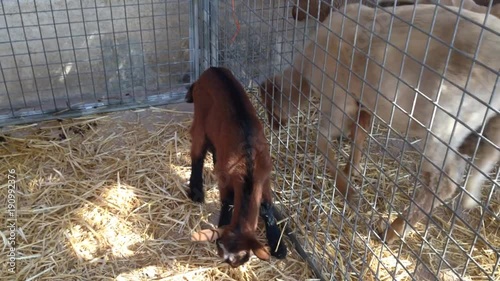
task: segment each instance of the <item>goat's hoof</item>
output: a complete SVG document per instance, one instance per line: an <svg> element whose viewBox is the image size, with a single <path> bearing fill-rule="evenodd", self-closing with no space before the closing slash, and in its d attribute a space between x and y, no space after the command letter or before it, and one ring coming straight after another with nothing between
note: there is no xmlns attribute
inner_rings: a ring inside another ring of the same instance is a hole
<svg viewBox="0 0 500 281"><path fill-rule="evenodd" d="M352 188L348 191L346 198L347 204L354 208L357 208L359 203L360 196L359 191L356 190Z"/></svg>
<svg viewBox="0 0 500 281"><path fill-rule="evenodd" d="M204 193L202 191L194 190L190 190L188 194L190 199L194 202L200 203L204 203Z"/></svg>
<svg viewBox="0 0 500 281"><path fill-rule="evenodd" d="M271 250L271 255L277 258L278 259L285 259L287 255L287 248L283 241L278 247L277 251L274 251L274 249Z"/></svg>
<svg viewBox="0 0 500 281"><path fill-rule="evenodd" d="M381 238L382 242L383 242L388 245L392 244L401 237L403 236L404 223L404 219L398 218L387 228L387 233L385 237L384 236L384 230L380 233L378 233Z"/></svg>

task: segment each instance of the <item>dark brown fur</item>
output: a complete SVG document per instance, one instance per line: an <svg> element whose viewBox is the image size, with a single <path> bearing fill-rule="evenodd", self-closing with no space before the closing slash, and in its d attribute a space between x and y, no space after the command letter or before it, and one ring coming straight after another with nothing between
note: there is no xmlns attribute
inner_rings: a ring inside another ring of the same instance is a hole
<svg viewBox="0 0 500 281"><path fill-rule="evenodd" d="M217 241L219 255L234 268L243 264L249 259L251 249L262 261L269 259L268 249L256 239L256 234L259 212L266 223L266 233L271 249L271 255L281 258L286 257L286 248L284 244L278 245L281 233L274 218L270 179L272 164L267 141L262 126L254 108L241 85L227 68L211 67L205 71L191 87L186 95L186 102L194 102L194 118L191 129L192 145L191 155L192 163L192 171L190 181L190 198L196 202L204 202L204 196L202 175L203 161L207 151L211 151L214 157L215 167L222 206L218 232L220 239L208 239ZM234 204L232 214L230 208Z"/></svg>

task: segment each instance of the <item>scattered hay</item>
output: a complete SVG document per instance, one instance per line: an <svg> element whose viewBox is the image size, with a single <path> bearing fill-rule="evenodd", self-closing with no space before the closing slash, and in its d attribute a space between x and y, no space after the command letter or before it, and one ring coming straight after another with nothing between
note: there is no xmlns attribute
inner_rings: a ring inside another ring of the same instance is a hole
<svg viewBox="0 0 500 281"><path fill-rule="evenodd" d="M191 232L215 223L219 210L214 176L211 170L211 157L207 157L204 177L207 190L207 203L203 205L194 204L187 198L185 187L190 171L188 130L192 115L163 109L153 109L74 119L61 122L53 121L5 129L0 138L0 170L15 168L17 172L17 228L18 256L17 267L19 280L50 279L123 280L306 280L314 275L307 264L293 251L285 261L261 262L255 258L245 267L234 269L220 263L213 244L190 242ZM391 219L408 203L416 180L411 174L418 168L419 153L408 148L402 153L402 143L380 125L374 128L368 148L370 155L362 159L364 179L355 178L362 191L363 199L356 211L345 206L335 191L331 178L324 176L324 160L314 148L317 124L317 112L311 107L309 123L302 117L292 121L288 130L271 131L266 127L275 165L274 176L277 207L287 216L279 223L291 228L301 245L328 279L343 280L435 280L458 280L457 273L467 280L499 279L498 263L500 198L492 193L489 211L472 210L457 218L450 209L442 207L434 211L432 224L427 228L423 224L401 244L388 247L380 243L373 230L390 211ZM350 144L335 142L342 150L339 162L344 163ZM2 272L6 271L6 248L2 248ZM252 98L262 118L264 113L257 100ZM478 229L481 238L475 240L475 232L466 223ZM7 193L2 191L0 201L6 202ZM483 199L491 189L484 188ZM1 182L2 190L6 190L6 182ZM294 247L284 238L290 250ZM5 213L5 206L0 206L0 212Z"/></svg>
<svg viewBox="0 0 500 281"><path fill-rule="evenodd" d="M285 237L292 254L284 261L272 259L270 263L260 261L255 257L244 267L233 269L219 261L214 244L194 243L190 241L191 232L215 224L219 210L217 190L211 168L211 157L207 157L207 167L204 172L208 201L203 205L193 203L187 198L185 190L190 171L190 140L188 132L192 114L160 109L153 109L66 120L61 122L53 121L4 129L1 134L4 139L0 144L0 171L16 168L17 184L17 280L230 280L305 280L312 275L308 267ZM2 247L0 261L3 272L7 272L7 248ZM6 181L1 183L0 202L6 202ZM2 215L6 212L6 203L0 206ZM3 235L10 235L3 228Z"/></svg>

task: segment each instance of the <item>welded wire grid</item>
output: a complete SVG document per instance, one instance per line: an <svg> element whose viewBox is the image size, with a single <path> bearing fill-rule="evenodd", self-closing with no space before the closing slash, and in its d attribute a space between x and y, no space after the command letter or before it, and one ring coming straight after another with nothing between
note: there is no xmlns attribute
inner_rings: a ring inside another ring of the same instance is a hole
<svg viewBox="0 0 500 281"><path fill-rule="evenodd" d="M415 190L421 187L419 172L422 159L422 140L407 137L407 132L396 132L373 112L373 125L366 142L361 163L361 176L354 178L353 185L361 187L361 199L354 208L348 207L334 187L334 179L328 176L325 158L315 145L319 127L318 117L320 105L328 98L324 93L321 98L309 97L299 116L290 120L287 126L270 132L270 141L275 163L275 177L274 188L277 195L276 201L299 244L323 279L358 280L442 280L499 280L499 239L491 239L500 235L498 185L498 166L492 171L483 171L488 177L483 186L481 201L482 208L469 211L460 210L460 201L454 200L432 209L429 222L423 220L415 233L391 246L381 243L377 234L382 230L390 215L390 223L415 197ZM219 1L204 5L204 9L216 10L216 16L207 21L212 39L208 41L212 52L202 58L207 65L216 63L230 68L246 86L253 87L276 74L281 74L285 68L292 64L295 55L302 54L304 39L316 39L316 19L308 17L305 22L297 22L291 16L292 3L283 1L260 1L254 0L238 1L234 7L230 0ZM341 164L337 168L342 170L350 150L350 143L344 137L330 143ZM470 138L475 140L472 145L473 155L477 152L477 135L471 133ZM276 82L281 85L291 83L292 77L287 76ZM267 124L267 118L261 105L259 110L263 122ZM253 91L256 104L262 104L257 91ZM325 77L335 80L334 73L323 73ZM328 54L336 58L340 54ZM362 87L374 87L365 83ZM462 156L468 163L472 160ZM398 87L406 83L401 80ZM467 164L467 175L471 168ZM393 72L396 78L401 75ZM393 8L384 8L389 12ZM333 33L329 36L341 36Z"/></svg>
<svg viewBox="0 0 500 281"><path fill-rule="evenodd" d="M190 1L174 0L55 0L45 1L23 0L5 0L0 5L0 123L12 121L16 117L67 111L75 109L92 109L100 107L157 102L169 98L167 94L171 92L185 92L185 86L191 82L193 60L190 49Z"/></svg>

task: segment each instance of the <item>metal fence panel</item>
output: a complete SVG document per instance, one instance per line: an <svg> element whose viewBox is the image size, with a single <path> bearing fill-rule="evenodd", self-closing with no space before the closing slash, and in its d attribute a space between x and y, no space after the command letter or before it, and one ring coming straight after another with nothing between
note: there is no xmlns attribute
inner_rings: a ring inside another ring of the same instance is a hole
<svg viewBox="0 0 500 281"><path fill-rule="evenodd" d="M408 6L379 8L366 12L357 7L347 15L345 7L335 10L321 24L314 15L297 22L291 15L295 1L220 0L206 1L200 9L212 15L205 23L205 35L209 35L200 58L203 66L218 65L229 67L249 89L264 123L270 124L257 86L269 78L276 89L287 89L276 98L272 113L283 110L285 119L279 129L273 130L267 125L275 167L275 188L277 204L303 253L323 280L499 280L499 225L500 197L498 191L498 134L500 48L497 43L500 29L500 20L488 15L489 28L484 27L484 15L491 7L468 6L471 2L454 4L464 7L456 9L442 1L423 12L421 4ZM410 205L415 208L417 199L424 212L412 211L423 218L415 224L415 231L392 243L383 243L380 238L388 225ZM351 146L350 137L359 139L363 132L368 133L357 170L348 180L349 186L357 187L358 199L348 204L338 189L341 185L340 174L346 164L354 161L349 154L360 145ZM474 169L485 159L491 160L480 173L485 176L477 208L465 211L461 202L465 185ZM340 95L346 95L361 103L366 114L358 112L356 101L348 108ZM471 7L478 10L476 25L463 16ZM427 14L426 20L412 21L414 14ZM457 28L458 23L471 32L465 34ZM365 126L351 127L352 120ZM458 16L442 14L454 10ZM295 72L286 70L294 63ZM339 164L325 159L338 158ZM358 119L369 115L369 122ZM309 8L319 1L310 1ZM399 10L406 10L403 19ZM321 1L330 5L332 1Z"/></svg>
<svg viewBox="0 0 500 281"><path fill-rule="evenodd" d="M0 3L0 124L25 122L77 112L87 114L97 111L108 111L113 109L163 103L181 99L187 85L191 82L194 62L190 42L193 32L191 1L171 0L69 0L33 1L7 0Z"/></svg>

